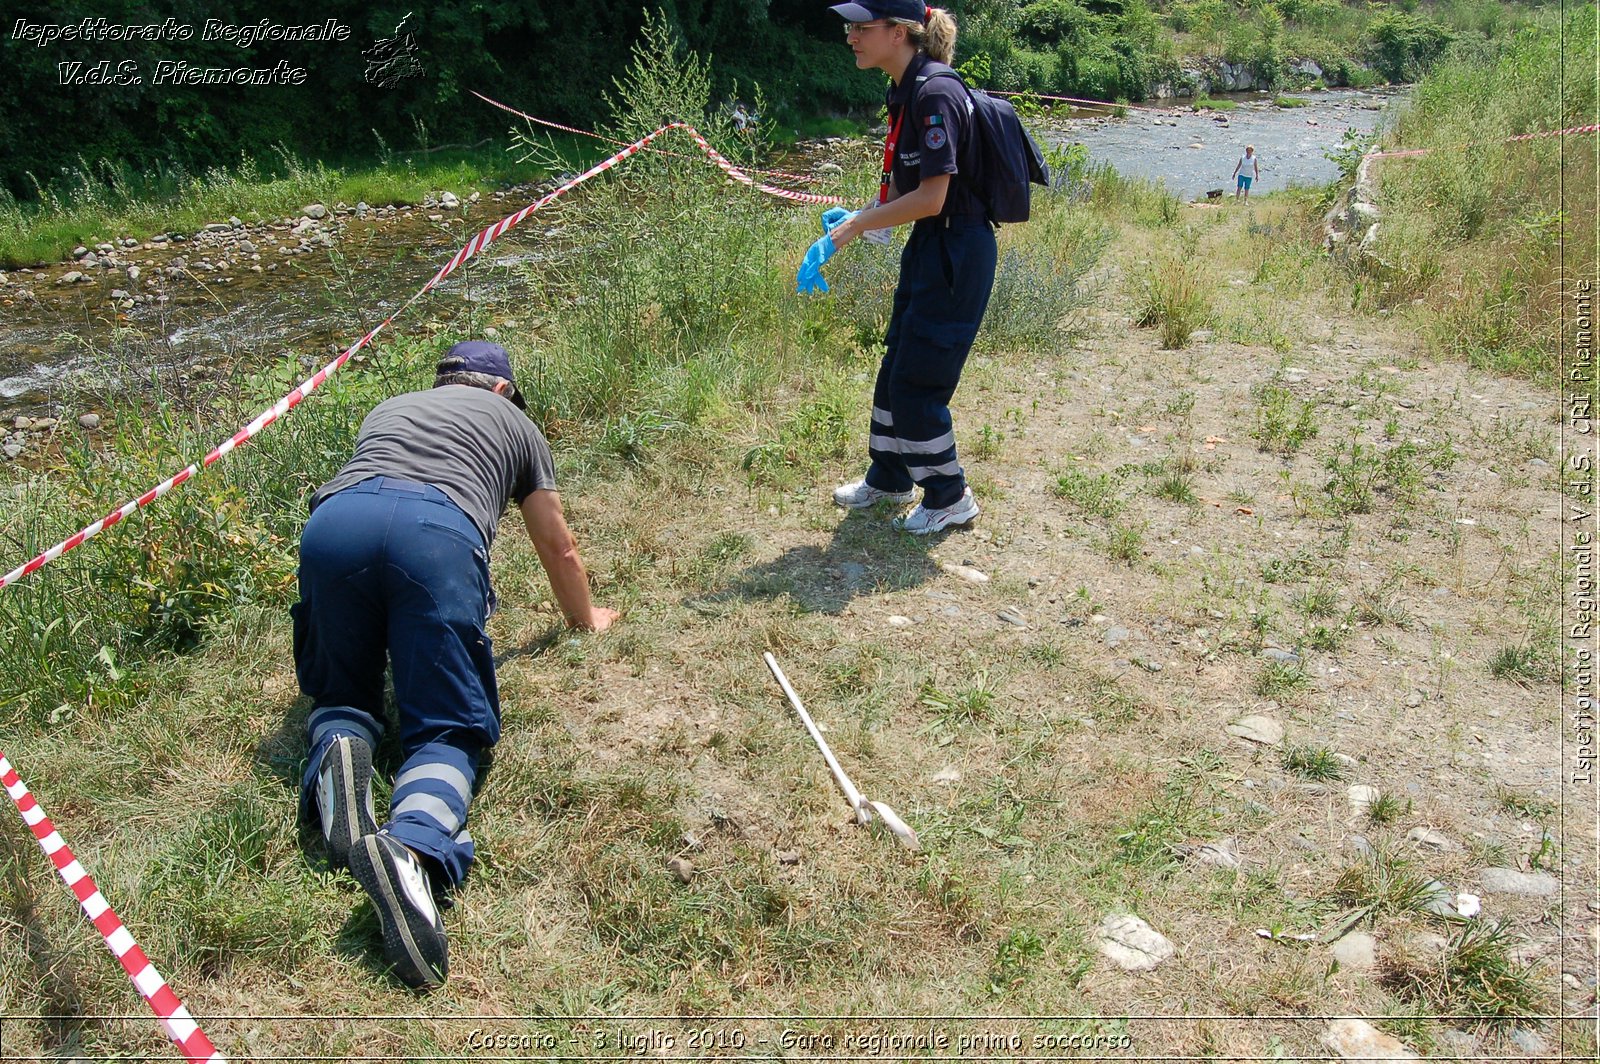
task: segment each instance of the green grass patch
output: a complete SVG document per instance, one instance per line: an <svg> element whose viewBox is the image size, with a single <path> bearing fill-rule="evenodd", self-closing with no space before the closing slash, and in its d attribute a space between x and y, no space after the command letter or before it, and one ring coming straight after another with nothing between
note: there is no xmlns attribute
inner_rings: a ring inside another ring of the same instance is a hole
<svg viewBox="0 0 1600 1064"><path fill-rule="evenodd" d="M1053 490L1055 494L1084 513L1104 518L1116 517L1126 507L1126 501L1120 495L1118 478L1111 474L1092 474L1073 468L1069 468L1058 474Z"/></svg>

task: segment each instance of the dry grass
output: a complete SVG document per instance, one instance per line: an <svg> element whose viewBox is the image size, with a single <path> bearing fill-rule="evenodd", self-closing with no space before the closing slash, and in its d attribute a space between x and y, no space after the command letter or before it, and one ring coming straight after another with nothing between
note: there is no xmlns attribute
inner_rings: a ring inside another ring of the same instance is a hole
<svg viewBox="0 0 1600 1064"><path fill-rule="evenodd" d="M1132 306L1103 308L1092 338L1069 352L1000 351L976 357L955 409L959 429L1007 424L1006 445L982 460L984 518L972 529L921 543L891 532L883 514L835 511L827 489L859 472L862 419L844 453L800 464L783 487L753 484L741 461L754 442L778 440L807 396L783 395L730 433L669 434L637 460L571 472L566 500L605 601L626 606L625 623L599 639L557 631L531 548L506 529L495 558L505 737L473 814L482 861L446 918L453 942L451 983L421 1002L378 970L374 917L350 878L325 872L316 841L294 830L298 722L285 617L243 610L220 624L200 651L162 662L141 703L83 715L10 751L148 951L232 1055L384 1054L395 1059L468 1055L475 1028L517 1040L518 1051L597 1057L652 1024L557 1020L464 1021L453 1016L663 1015L683 1054L691 1031L712 1027L777 1039L782 1023L712 1021L716 1015L972 1014L948 1033L1130 1035L1133 1055L1319 1055L1317 1013L1401 1014L1412 997L1330 964L1326 946L1256 936L1326 930L1356 829L1397 847L1418 823L1500 851L1411 856L1418 870L1471 890L1481 854L1512 861L1529 845L1503 794L1553 793L1555 730L1549 683L1492 673L1493 655L1545 619L1525 580L1554 541L1557 498L1542 480L1509 489L1467 473L1491 461L1487 407L1464 395L1548 405L1533 387L1431 362L1395 365L1417 342L1391 324L1330 306L1320 284L1304 288L1293 310L1307 322L1302 379L1286 383L1271 345L1216 339L1177 352L1128 327ZM9 1015L137 1006L35 852L5 853L5 917L29 943L0 961L0 1009ZM1408 436L1446 428L1463 459L1404 493L1375 493L1366 511L1339 515L1324 491L1326 459L1353 437L1377 442L1390 415ZM810 742L760 664L761 651L776 653L858 784L919 829L925 852L914 856L854 825ZM152 1023L6 1020L7 1051L164 1052ZM1296 407L1372 375L1417 406L1317 405L1321 434L1264 452L1251 437L1270 387ZM1136 911L1179 947L1156 972L1132 976L1095 953L1093 931L1106 913ZM1343 784L1367 782L1416 801L1385 824L1348 823ZM1278 717L1296 763L1228 736L1224 726L1247 711ZM1543 908L1501 895L1488 900L1518 943L1538 938ZM1402 904L1373 910L1380 948L1431 925ZM1180 845L1232 837L1244 863L1236 872L1184 859ZM1302 645L1342 600L1355 608L1353 630L1336 651ZM1181 471L1185 500L1138 489L1133 474L1158 459ZM1137 558L1107 556L1109 516L1142 532ZM1172 1016L1169 1020L1002 1021L984 1015ZM839 383L864 415L869 386L864 358ZM1261 646L1299 647L1302 667L1268 672ZM789 1026L841 1038L868 1025L818 1019ZM1223 245L1249 238L1241 212L1204 237ZM1459 511L1480 515L1463 542L1444 534ZM969 584L938 566L967 562L992 578ZM674 855L693 862L694 880L682 885L664 865ZM283 1025L227 1015L344 1016ZM1329 750L1360 755L1337 784ZM1419 687L1443 701L1406 704ZM1513 505L1480 509L1492 492Z"/></svg>

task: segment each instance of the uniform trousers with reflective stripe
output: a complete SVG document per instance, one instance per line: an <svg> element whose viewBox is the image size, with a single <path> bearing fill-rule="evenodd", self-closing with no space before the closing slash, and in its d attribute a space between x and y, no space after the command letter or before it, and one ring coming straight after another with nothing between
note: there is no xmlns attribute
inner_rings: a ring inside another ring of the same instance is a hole
<svg viewBox="0 0 1600 1064"><path fill-rule="evenodd" d="M885 340L886 350L876 380L869 443L870 466L865 480L873 487L896 494L920 485L925 507L942 509L959 501L965 489L964 472L958 460L949 404L990 299L996 269L997 253L994 229L981 217L922 219L915 224L902 254L901 269Z"/></svg>
<svg viewBox="0 0 1600 1064"><path fill-rule="evenodd" d="M491 642L484 629L491 600L486 548L476 527L448 496L435 487L376 476L324 499L313 512L302 533L299 576L301 601L292 608L297 675L302 691L315 702L306 726L311 756L302 786L302 814L314 818L317 771L326 748L339 736L357 736L376 749L382 736L385 657L391 663L403 764L395 780L386 830L405 845L433 860L449 885L462 882L473 859L474 847L465 823L482 753L499 739L500 721Z"/></svg>

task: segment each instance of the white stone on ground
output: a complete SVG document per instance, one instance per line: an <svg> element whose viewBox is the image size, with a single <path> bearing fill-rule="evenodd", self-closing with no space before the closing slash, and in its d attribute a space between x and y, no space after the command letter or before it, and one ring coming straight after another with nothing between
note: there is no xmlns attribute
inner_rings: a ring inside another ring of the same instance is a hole
<svg viewBox="0 0 1600 1064"><path fill-rule="evenodd" d="M1560 891L1560 880L1544 872L1526 873L1514 869L1491 867L1484 869L1479 877L1484 892L1512 894L1541 897L1556 896Z"/></svg>
<svg viewBox="0 0 1600 1064"><path fill-rule="evenodd" d="M1175 946L1143 920L1130 914L1111 914L1100 923L1097 933L1097 948L1126 971L1149 971L1176 954Z"/></svg>
<svg viewBox="0 0 1600 1064"><path fill-rule="evenodd" d="M972 583L985 583L989 581L989 577L977 569L967 566L946 563L940 566L944 571Z"/></svg>
<svg viewBox="0 0 1600 1064"><path fill-rule="evenodd" d="M1358 970L1372 969L1377 963L1377 941L1372 935L1362 932L1352 932L1339 939L1332 948L1332 955L1342 966Z"/></svg>
<svg viewBox="0 0 1600 1064"><path fill-rule="evenodd" d="M1366 815L1371 805L1379 799L1380 795L1378 788L1368 785L1357 784L1348 788L1347 797L1351 812L1358 816Z"/></svg>
<svg viewBox="0 0 1600 1064"><path fill-rule="evenodd" d="M1360 1062L1422 1059L1396 1038L1380 1031L1364 1020L1347 1018L1333 1021L1321 1037L1322 1043L1343 1059Z"/></svg>
<svg viewBox="0 0 1600 1064"><path fill-rule="evenodd" d="M1229 734L1263 745L1276 746L1280 744L1284 736L1284 729L1282 724L1274 719L1263 715L1249 715L1227 725L1226 730Z"/></svg>

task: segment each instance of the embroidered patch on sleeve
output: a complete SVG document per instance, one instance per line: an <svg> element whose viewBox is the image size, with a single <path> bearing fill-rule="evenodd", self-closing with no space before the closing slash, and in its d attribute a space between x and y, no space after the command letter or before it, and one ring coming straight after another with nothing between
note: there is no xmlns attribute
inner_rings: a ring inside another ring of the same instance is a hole
<svg viewBox="0 0 1600 1064"><path fill-rule="evenodd" d="M924 143L929 150L936 151L942 148L947 142L947 135L941 126L929 126L926 131L924 138Z"/></svg>

